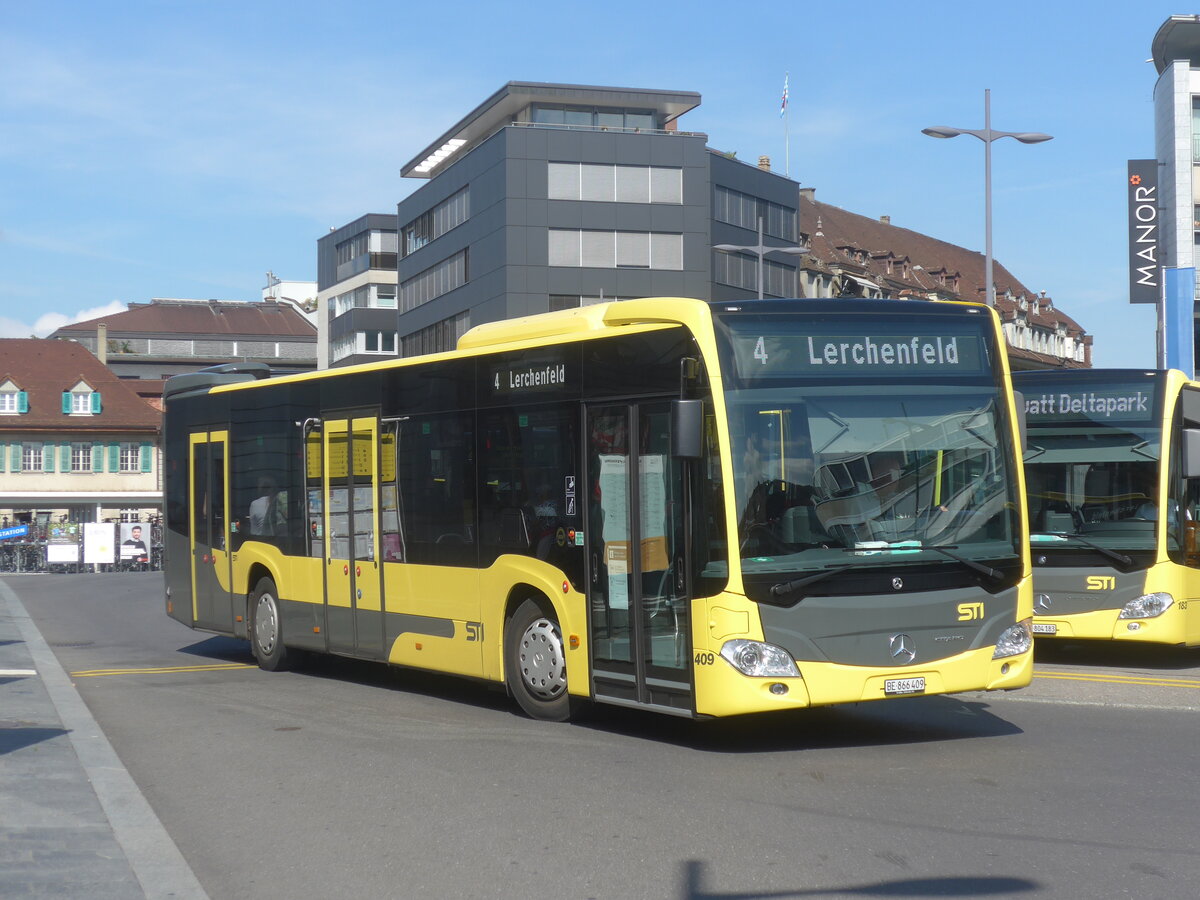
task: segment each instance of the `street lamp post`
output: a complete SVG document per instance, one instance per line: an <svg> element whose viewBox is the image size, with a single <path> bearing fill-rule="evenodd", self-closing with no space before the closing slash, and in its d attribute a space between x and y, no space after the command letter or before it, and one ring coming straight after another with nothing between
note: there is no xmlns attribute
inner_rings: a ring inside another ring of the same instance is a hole
<svg viewBox="0 0 1200 900"><path fill-rule="evenodd" d="M1027 144L1039 143L1051 140L1052 136L1044 133L995 131L990 127L990 89L985 89L985 122L983 130L936 126L922 129L922 133L935 138L951 138L964 134L973 136L981 140L985 146L985 265L986 301L989 306L995 306L995 295L993 278L992 231L991 149L992 142L1001 138L1010 137Z"/></svg>
<svg viewBox="0 0 1200 900"><path fill-rule="evenodd" d="M795 255L801 255L810 252L809 248L800 246L764 246L763 241L763 220L759 216L757 230L757 244L753 246L745 246L726 244L713 245L713 249L729 252L749 252L757 255L757 299L763 299L763 280L764 256L771 252L777 252Z"/></svg>

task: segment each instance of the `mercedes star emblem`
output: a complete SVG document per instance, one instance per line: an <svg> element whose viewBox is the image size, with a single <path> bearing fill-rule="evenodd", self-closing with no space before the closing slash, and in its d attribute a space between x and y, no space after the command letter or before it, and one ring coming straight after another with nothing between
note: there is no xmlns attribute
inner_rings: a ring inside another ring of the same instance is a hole
<svg viewBox="0 0 1200 900"><path fill-rule="evenodd" d="M891 636L889 643L890 655L895 660L902 663L911 663L915 658L915 643L910 635L902 633Z"/></svg>
<svg viewBox="0 0 1200 900"><path fill-rule="evenodd" d="M895 590L899 590L903 588L904 583L902 578L898 577L894 577L892 580L892 586Z"/></svg>

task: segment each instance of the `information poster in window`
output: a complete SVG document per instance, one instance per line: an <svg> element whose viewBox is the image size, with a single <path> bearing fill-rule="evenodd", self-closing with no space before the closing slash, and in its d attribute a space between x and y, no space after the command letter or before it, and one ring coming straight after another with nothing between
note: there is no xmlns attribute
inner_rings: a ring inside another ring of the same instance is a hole
<svg viewBox="0 0 1200 900"><path fill-rule="evenodd" d="M665 458L661 455L647 455L640 458L640 483L641 566L643 572L662 571L668 568L666 529L667 488Z"/></svg>

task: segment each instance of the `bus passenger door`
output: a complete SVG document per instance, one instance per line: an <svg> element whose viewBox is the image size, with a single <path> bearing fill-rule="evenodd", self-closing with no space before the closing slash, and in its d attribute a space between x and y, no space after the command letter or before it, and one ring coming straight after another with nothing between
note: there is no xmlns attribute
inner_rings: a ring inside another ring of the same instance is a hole
<svg viewBox="0 0 1200 900"><path fill-rule="evenodd" d="M670 455L670 400L591 406L587 412L587 519L588 585L593 682L595 697L619 703L654 706L665 711L694 711L684 529L684 483L681 462Z"/></svg>
<svg viewBox="0 0 1200 900"><path fill-rule="evenodd" d="M233 600L230 592L231 570L228 475L228 431L199 432L190 435L189 462L189 507L191 511L189 538L191 562L192 616L194 625L229 633L233 632Z"/></svg>
<svg viewBox="0 0 1200 900"><path fill-rule="evenodd" d="M378 420L374 417L324 421L323 429L324 481L325 628L329 650L371 657L382 656L383 632L379 563L378 480Z"/></svg>

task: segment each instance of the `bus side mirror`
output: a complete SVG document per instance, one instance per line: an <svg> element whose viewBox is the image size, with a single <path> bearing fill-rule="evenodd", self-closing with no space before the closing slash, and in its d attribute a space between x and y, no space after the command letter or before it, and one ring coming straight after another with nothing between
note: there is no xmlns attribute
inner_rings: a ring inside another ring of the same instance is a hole
<svg viewBox="0 0 1200 900"><path fill-rule="evenodd" d="M672 400L671 415L671 453L674 458L699 459L703 454L703 401L698 399Z"/></svg>
<svg viewBox="0 0 1200 900"><path fill-rule="evenodd" d="M1013 392L1016 411L1021 453L1024 454L1028 449L1027 418L1027 410L1023 393L1015 390Z"/></svg>
<svg viewBox="0 0 1200 900"><path fill-rule="evenodd" d="M1200 477L1200 429L1187 428L1182 431L1182 454L1183 474L1184 478L1195 478Z"/></svg>

